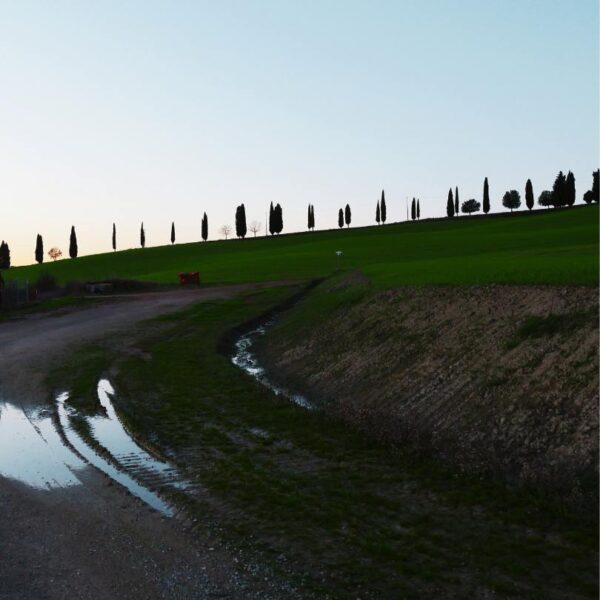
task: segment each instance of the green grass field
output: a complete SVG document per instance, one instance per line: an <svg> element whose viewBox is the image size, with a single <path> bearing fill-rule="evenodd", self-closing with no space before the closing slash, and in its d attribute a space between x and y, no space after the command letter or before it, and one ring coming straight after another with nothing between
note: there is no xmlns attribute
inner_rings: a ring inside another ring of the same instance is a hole
<svg viewBox="0 0 600 600"><path fill-rule="evenodd" d="M327 275L337 268L335 250L344 251L339 266L344 269L360 269L379 286L388 287L403 284L439 283L444 284L511 283L534 284L573 284L594 285L598 284L598 205L559 210L483 217L466 217L343 230L286 235L278 237L185 244L107 253L12 269L6 273L6 279L35 279L43 270L54 274L59 282L125 278L176 284L178 271L200 271L203 283L226 283L308 278Z"/></svg>

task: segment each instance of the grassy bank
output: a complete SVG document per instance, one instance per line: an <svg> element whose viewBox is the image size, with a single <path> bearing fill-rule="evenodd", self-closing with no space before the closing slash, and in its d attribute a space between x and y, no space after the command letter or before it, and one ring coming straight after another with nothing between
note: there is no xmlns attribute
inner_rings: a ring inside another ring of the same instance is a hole
<svg viewBox="0 0 600 600"><path fill-rule="evenodd" d="M432 220L344 230L285 235L279 237L187 244L130 250L62 260L55 263L9 269L6 279L35 279L43 271L49 271L59 282L121 278L176 283L178 271L200 271L204 283L227 283L311 278L328 275L337 268L335 250L344 251L339 265L345 269L362 269L378 286L391 287L403 284L439 283L446 284L510 283L543 283L595 285L598 281L598 205L561 210L482 217Z"/></svg>
<svg viewBox="0 0 600 600"><path fill-rule="evenodd" d="M367 597L512 595L549 598L597 596L596 528L582 517L562 514L542 498L454 474L400 451L382 447L319 414L307 411L276 397L231 364L227 356L215 351L227 331L267 310L296 291L278 287L231 300L201 304L182 312L149 322L142 327L79 352L51 378L54 386L72 387L74 404L93 409L90 392L100 374L109 372L117 393L115 401L131 426L177 462L200 490L196 496L180 495L175 499L203 529L211 529L216 539L243 555L256 554L296 585L302 596Z"/></svg>

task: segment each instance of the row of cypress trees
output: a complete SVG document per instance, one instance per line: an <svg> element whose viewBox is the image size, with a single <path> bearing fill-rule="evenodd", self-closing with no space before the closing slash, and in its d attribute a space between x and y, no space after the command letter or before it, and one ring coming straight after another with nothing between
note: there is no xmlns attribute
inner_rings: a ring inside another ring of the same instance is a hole
<svg viewBox="0 0 600 600"><path fill-rule="evenodd" d="M420 219L420 203L419 199L416 199L413 197L411 205L411 218L413 221L419 219Z"/></svg>
<svg viewBox="0 0 600 600"><path fill-rule="evenodd" d="M569 170L566 176L561 170L554 181L552 190L543 191L538 198L538 205L548 207L559 207L572 206L576 201L575 175ZM460 204L458 186L454 191L450 188L447 201L447 217L453 217L461 211L469 215L482 209L486 215L490 210L489 182L486 176L483 186L483 204L472 198ZM280 205L271 203L269 215L269 231L271 235L281 233L283 226L282 209ZM583 199L587 204L600 201L600 170L595 170L593 174L592 188L584 193ZM236 208L235 220L236 224L236 236L243 239L247 233L247 228L245 207L243 203ZM502 205L512 211L521 207L521 196L517 190L507 190L503 196ZM385 224L387 216L385 193L382 189L381 198L376 207L376 224ZM0 269L10 268L10 250L8 244L3 241L0 245ZM351 210L348 203L344 209L338 209L338 225L341 229L345 224L349 228L351 221ZM528 179L525 186L525 205L530 210L534 208L535 200L532 182ZM75 228L72 225L69 243L69 256L75 259L78 255L78 246ZM44 249L42 236L37 233L35 251L35 261L41 264L44 259ZM411 220L420 220L420 200L413 197L411 205ZM308 230L314 230L315 224L314 205L308 204ZM205 211L201 225L201 235L203 242L208 240L208 219ZM146 244L145 228L142 221L140 232L140 245L143 249ZM116 226L113 222L112 233L112 249L117 250ZM173 245L176 239L174 222L172 222L170 240Z"/></svg>
<svg viewBox="0 0 600 600"><path fill-rule="evenodd" d="M385 194L383 189L381 195L381 200L377 202L376 213L376 220L377 224L385 224L387 217L387 211L385 199Z"/></svg>
<svg viewBox="0 0 600 600"><path fill-rule="evenodd" d="M565 175L561 170L556 177L551 190L546 190L541 193L538 199L538 205L546 207L569 207L574 205L576 200L575 175L570 171ZM502 197L502 205L512 211L521 207L521 194L516 190L507 190ZM600 170L595 170L593 174L592 188L584 193L583 200L588 204L599 201L599 180ZM459 193L456 187L454 197L451 187L448 193L446 212L448 217L452 217L459 213ZM532 182L529 178L525 185L525 205L531 211L535 204L535 200ZM481 210L481 204L473 198L462 203L461 212L469 214ZM487 176L484 180L483 193L483 211L486 215L490 210L489 186Z"/></svg>
<svg viewBox="0 0 600 600"><path fill-rule="evenodd" d="M349 228L351 221L351 209L349 205L350 204L346 204L345 209L340 208L338 214L338 226L342 229L344 227L344 223Z"/></svg>

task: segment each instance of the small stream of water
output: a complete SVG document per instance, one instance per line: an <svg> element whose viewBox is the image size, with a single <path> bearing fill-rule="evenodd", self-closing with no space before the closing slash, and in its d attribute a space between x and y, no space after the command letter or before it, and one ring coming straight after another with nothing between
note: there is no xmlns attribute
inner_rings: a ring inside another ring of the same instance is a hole
<svg viewBox="0 0 600 600"><path fill-rule="evenodd" d="M258 338L264 336L269 327L273 325L273 321L269 321L265 323L241 336L234 344L235 349L231 359L234 365L242 369L276 394L286 398L305 409L313 410L317 407L304 396L293 392L274 383L269 379L265 370L260 364L257 357L253 346Z"/></svg>

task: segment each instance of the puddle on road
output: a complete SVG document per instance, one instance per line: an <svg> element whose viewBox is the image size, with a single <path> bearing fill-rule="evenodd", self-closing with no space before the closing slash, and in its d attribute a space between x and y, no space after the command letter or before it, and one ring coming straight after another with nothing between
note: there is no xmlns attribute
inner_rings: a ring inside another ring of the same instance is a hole
<svg viewBox="0 0 600 600"><path fill-rule="evenodd" d="M98 385L98 397L107 415L84 417L89 426L92 437L102 449L101 455L72 427L72 417L78 413L67 405L68 393L62 393L56 398L59 428L46 412L34 412L27 414L21 409L7 402L0 402L0 476L17 480L37 489L48 489L82 484L75 472L90 463L149 505L167 516L174 515L174 509L152 489L169 486L185 489L191 488L190 483L183 480L173 466L156 458L137 444L127 432L114 408L111 399L114 391L109 381L101 379ZM61 433L69 444L64 445Z"/></svg>
<svg viewBox="0 0 600 600"><path fill-rule="evenodd" d="M33 413L29 416L20 408L3 401L0 405L0 476L17 480L37 489L49 489L77 485L81 483L76 474L76 470L85 467L84 462L63 444L51 418L43 413Z"/></svg>
<svg viewBox="0 0 600 600"><path fill-rule="evenodd" d="M99 415L87 418L93 438L101 445L124 467L147 485L172 485L181 489L187 488L188 484L181 479L177 471L172 465L153 456L134 441L122 423L115 410L111 400L114 390L108 380L104 379L98 383L98 396L101 404L106 412L106 416Z"/></svg>
<svg viewBox="0 0 600 600"><path fill-rule="evenodd" d="M299 406L306 409L312 410L316 408L306 397L292 392L275 384L268 378L264 368L260 366L259 362L253 349L254 342L259 337L264 336L268 328L274 323L270 321L241 336L235 343L235 350L231 360L237 366L242 369L276 394L287 398Z"/></svg>

